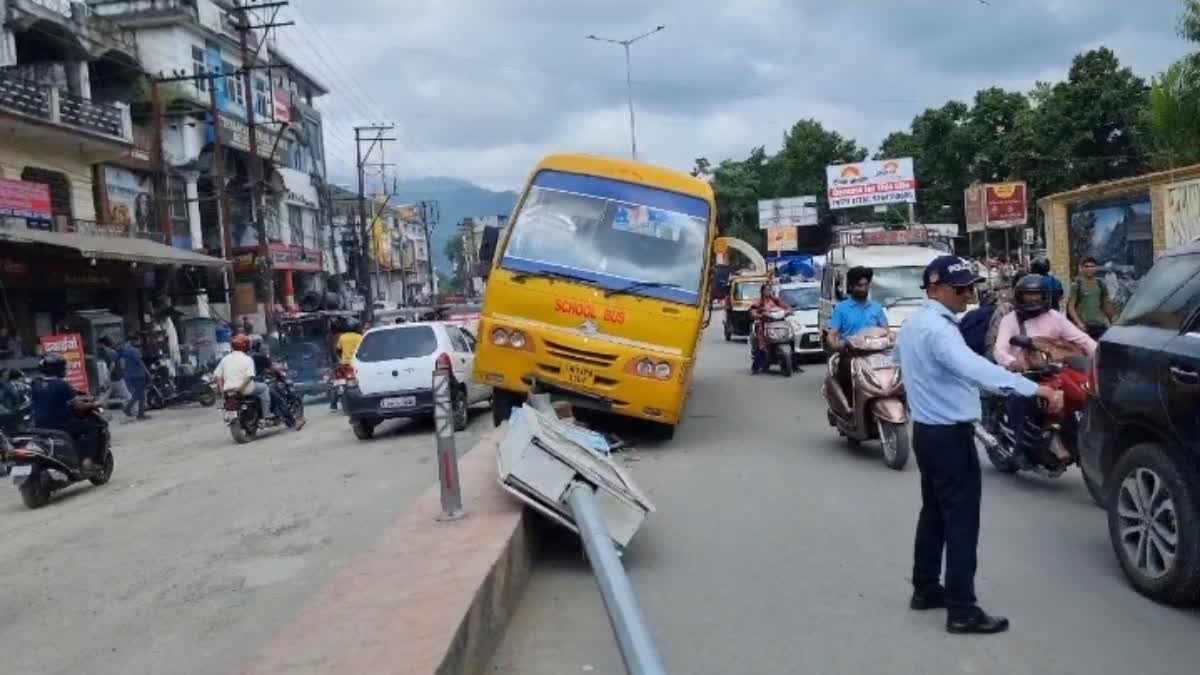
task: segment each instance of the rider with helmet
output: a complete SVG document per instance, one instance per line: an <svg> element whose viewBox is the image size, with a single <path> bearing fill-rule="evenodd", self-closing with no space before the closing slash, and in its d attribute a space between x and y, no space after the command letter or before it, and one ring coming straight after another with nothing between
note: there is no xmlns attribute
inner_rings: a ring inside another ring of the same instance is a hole
<svg viewBox="0 0 1200 675"><path fill-rule="evenodd" d="M275 414L282 418L286 426L299 431L305 424L304 419L296 420L292 414L286 398L277 388L264 381L256 382L256 391L260 384L267 387L270 403L270 407L264 415ZM251 358L254 364L256 376L270 376L283 380L286 376L286 371L272 360L263 347L263 340L258 337L252 338Z"/></svg>
<svg viewBox="0 0 1200 675"><path fill-rule="evenodd" d="M993 357L998 364L1014 371L1024 370L1028 366L1027 357L1022 348L1011 345L1011 338L1019 336L1050 338L1069 342L1083 349L1089 357L1093 356L1097 342L1076 326L1064 315L1051 307L1051 294L1043 276L1030 273L1019 278L1013 289L1013 309L1000 320L993 348ZM1032 399L1010 395L1008 402L1009 426L1015 430L1023 429ZM1065 450L1055 446L1054 451L1060 460L1066 460Z"/></svg>
<svg viewBox="0 0 1200 675"><path fill-rule="evenodd" d="M31 393L33 412L33 424L35 428L60 431L69 434L75 442L84 470L91 470L100 459L99 455L100 449L99 432L102 424L93 419L71 413L74 411L88 411L101 406L76 389L65 381L67 361L61 354L52 352L44 355L38 365L42 376L35 379L31 386Z"/></svg>
<svg viewBox="0 0 1200 675"><path fill-rule="evenodd" d="M1030 270L1031 274L1040 275L1043 277L1049 297L1050 308L1056 311L1060 311L1061 301L1064 295L1065 290L1061 281L1050 272L1050 263L1044 258L1038 258L1031 263Z"/></svg>
<svg viewBox="0 0 1200 675"><path fill-rule="evenodd" d="M249 354L252 345L250 337L244 334L238 334L233 337L231 343L232 351L223 357L213 372L213 376L220 390L225 394L234 393L241 396L254 395L258 397L264 416L268 415L271 408L271 400L269 388L266 384L255 380L256 370L254 360Z"/></svg>

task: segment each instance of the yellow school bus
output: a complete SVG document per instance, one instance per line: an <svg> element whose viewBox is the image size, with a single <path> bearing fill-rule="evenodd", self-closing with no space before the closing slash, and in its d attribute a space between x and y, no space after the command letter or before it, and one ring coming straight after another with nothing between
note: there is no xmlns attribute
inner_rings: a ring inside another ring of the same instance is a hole
<svg viewBox="0 0 1200 675"><path fill-rule="evenodd" d="M494 254L481 311L474 374L475 380L494 387L493 418L499 425L533 388L570 401L573 405L656 422L667 438L681 419L709 301L711 253L716 232L714 195L708 183L683 173L640 162L595 156L560 154L544 158L531 175Z"/></svg>

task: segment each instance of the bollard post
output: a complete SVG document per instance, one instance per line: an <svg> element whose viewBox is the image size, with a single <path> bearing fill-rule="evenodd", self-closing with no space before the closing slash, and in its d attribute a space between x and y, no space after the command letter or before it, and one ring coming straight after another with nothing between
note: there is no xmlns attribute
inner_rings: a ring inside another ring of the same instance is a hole
<svg viewBox="0 0 1200 675"><path fill-rule="evenodd" d="M456 520L465 516L463 506L456 448L453 417L451 384L452 376L452 368L449 355L443 352L437 359L432 378L432 386L434 410L436 450L442 510L437 520L446 521Z"/></svg>

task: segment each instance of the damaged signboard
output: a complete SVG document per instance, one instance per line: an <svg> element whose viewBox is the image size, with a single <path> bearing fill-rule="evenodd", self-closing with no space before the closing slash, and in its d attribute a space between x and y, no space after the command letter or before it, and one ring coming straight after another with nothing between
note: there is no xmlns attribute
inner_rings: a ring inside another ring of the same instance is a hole
<svg viewBox="0 0 1200 675"><path fill-rule="evenodd" d="M596 446L595 436L584 434L570 424L525 404L510 419L508 432L500 444L497 458L500 482L503 488L544 515L578 533L567 499L568 494L577 483L586 484L594 490L594 497L613 541L621 550L626 546L654 506L625 472L608 457L606 451Z"/></svg>

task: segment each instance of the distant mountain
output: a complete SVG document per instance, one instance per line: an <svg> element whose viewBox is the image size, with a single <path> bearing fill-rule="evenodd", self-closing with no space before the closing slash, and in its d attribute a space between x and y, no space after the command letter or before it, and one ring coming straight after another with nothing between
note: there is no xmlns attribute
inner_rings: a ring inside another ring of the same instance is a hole
<svg viewBox="0 0 1200 675"><path fill-rule="evenodd" d="M441 177L430 177L399 181L393 202L399 204L409 203L425 200L438 200L440 219L432 234L432 245L435 267L440 271L448 274L451 269L450 261L446 259L443 252L446 244L452 236L456 236L458 223L467 217L493 216L502 214L507 216L514 206L518 196L514 191L495 192L461 179Z"/></svg>

